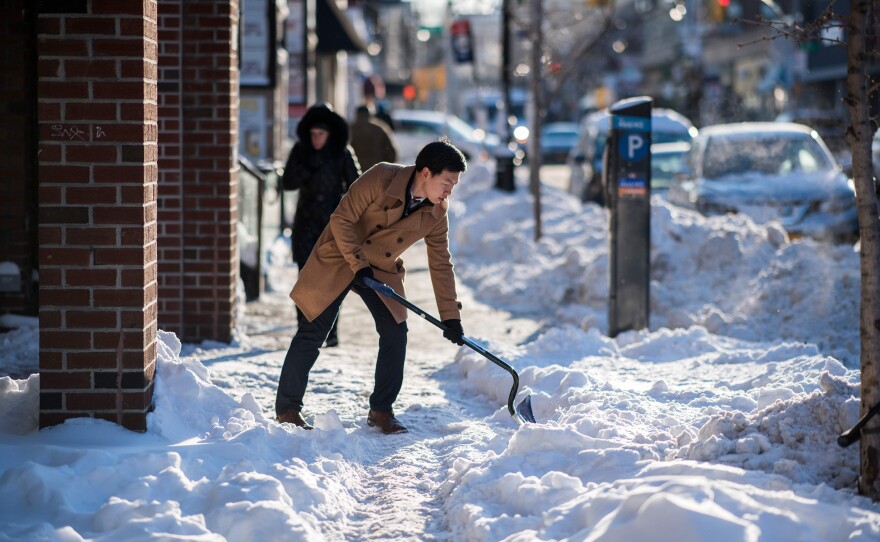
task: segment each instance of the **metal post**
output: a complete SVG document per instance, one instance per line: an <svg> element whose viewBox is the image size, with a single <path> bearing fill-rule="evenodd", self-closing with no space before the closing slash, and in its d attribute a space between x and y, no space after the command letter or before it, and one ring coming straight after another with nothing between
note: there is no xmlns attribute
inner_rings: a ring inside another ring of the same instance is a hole
<svg viewBox="0 0 880 542"><path fill-rule="evenodd" d="M515 191L514 176L514 154L509 147L512 139L512 130L508 119L510 115L511 106L510 95L511 57L510 29L511 9L510 0L502 0L502 22L501 33L502 47L501 80L504 114L503 124L504 128L504 133L499 134L501 141L496 151L496 189L511 192Z"/></svg>

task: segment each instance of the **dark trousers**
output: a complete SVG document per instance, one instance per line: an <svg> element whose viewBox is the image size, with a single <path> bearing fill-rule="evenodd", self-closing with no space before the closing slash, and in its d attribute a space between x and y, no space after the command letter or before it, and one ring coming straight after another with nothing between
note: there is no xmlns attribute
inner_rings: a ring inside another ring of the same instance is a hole
<svg viewBox="0 0 880 542"><path fill-rule="evenodd" d="M379 337L379 348L376 365L374 389L369 399L369 405L372 410L390 412L402 386L408 329L405 321L399 324L374 290L352 286L351 290L360 295L373 317ZM282 369L276 397L276 415L292 409L301 410L303 406L303 398L307 387L309 373L319 354L319 349L326 339L350 288L346 288L317 318L310 322L303 318L286 355Z"/></svg>
<svg viewBox="0 0 880 542"><path fill-rule="evenodd" d="M339 313L333 323L329 332L326 340L328 343L333 339L338 345L338 335ZM300 328L309 321L298 307L296 308L297 316L298 328Z"/></svg>

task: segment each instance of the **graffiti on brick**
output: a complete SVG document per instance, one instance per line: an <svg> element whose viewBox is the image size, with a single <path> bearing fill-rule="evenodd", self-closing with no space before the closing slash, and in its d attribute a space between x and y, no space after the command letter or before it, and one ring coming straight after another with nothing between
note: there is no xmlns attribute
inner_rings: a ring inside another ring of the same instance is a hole
<svg viewBox="0 0 880 542"><path fill-rule="evenodd" d="M63 139L69 141L88 141L89 137L89 132L81 126L73 125L68 126L61 124L53 124L50 136L56 139ZM102 126L94 126L94 139L103 139L107 137L107 133Z"/></svg>
<svg viewBox="0 0 880 542"><path fill-rule="evenodd" d="M61 139L73 141L77 140L86 141L88 133L80 127L75 125L67 126L59 124L51 125L51 137Z"/></svg>

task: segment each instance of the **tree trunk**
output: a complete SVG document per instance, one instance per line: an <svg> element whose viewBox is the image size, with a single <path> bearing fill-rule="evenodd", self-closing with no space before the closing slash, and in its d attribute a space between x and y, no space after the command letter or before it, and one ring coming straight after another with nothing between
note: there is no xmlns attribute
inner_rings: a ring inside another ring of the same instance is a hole
<svg viewBox="0 0 880 542"><path fill-rule="evenodd" d="M866 37L871 13L871 0L852 0L850 17L848 21L847 52L848 63L846 103L849 109L851 124L847 137L851 149L861 241L860 265L861 273L860 339L861 395L860 416L864 415L880 401L880 389L878 385L878 364L880 360L880 225L872 169L871 143L873 131L869 116ZM880 499L880 418L875 418L863 428L860 444L860 467L859 492L875 501Z"/></svg>
<svg viewBox="0 0 880 542"><path fill-rule="evenodd" d="M544 103L542 97L542 77L543 31L541 21L543 21L543 0L532 0L532 37L531 72L530 87L532 96L533 112L533 118L531 124L531 132L529 137L530 189L534 199L535 241L539 241L542 235L541 218L540 176L541 160L540 150L541 130Z"/></svg>

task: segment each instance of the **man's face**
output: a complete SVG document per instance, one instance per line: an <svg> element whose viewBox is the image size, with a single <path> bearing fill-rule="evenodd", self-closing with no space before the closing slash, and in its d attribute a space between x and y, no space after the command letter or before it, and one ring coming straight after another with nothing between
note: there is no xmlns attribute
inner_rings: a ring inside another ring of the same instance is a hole
<svg viewBox="0 0 880 542"><path fill-rule="evenodd" d="M319 128L312 128L310 131L310 135L312 147L316 150L321 150L327 141L330 133L326 130Z"/></svg>
<svg viewBox="0 0 880 542"><path fill-rule="evenodd" d="M459 182L461 173L444 170L436 175L432 175L429 169L426 167L418 174L423 176L425 181L426 197L434 204L438 204L448 198L452 193L454 188Z"/></svg>

